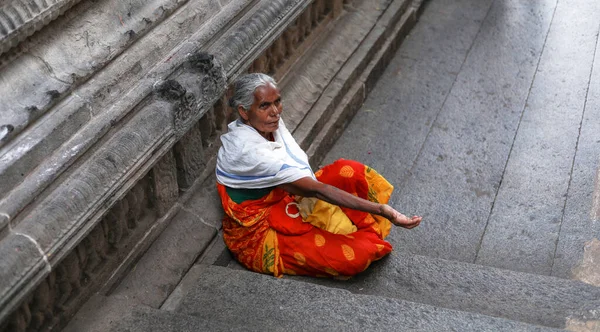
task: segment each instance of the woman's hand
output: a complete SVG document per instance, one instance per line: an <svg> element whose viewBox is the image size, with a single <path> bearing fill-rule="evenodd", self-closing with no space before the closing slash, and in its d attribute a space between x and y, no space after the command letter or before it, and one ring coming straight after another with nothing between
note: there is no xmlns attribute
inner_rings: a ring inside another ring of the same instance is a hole
<svg viewBox="0 0 600 332"><path fill-rule="evenodd" d="M390 220L394 225L409 229L418 226L422 218L419 216L414 216L410 219L387 204L381 204L373 202L360 198L330 185L324 184L309 177L305 177L293 182L279 185L278 187L292 194L305 197L315 197L330 203L336 205L366 212L380 215Z"/></svg>
<svg viewBox="0 0 600 332"><path fill-rule="evenodd" d="M390 206L386 204L382 204L380 208L380 215L390 220L394 225L409 229L411 229L419 225L423 217L418 216L414 216L410 219L405 215L399 212Z"/></svg>

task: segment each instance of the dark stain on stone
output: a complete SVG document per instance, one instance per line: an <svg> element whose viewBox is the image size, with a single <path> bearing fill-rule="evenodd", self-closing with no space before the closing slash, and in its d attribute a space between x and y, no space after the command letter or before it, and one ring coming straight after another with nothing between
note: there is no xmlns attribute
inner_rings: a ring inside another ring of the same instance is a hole
<svg viewBox="0 0 600 332"><path fill-rule="evenodd" d="M143 20L146 24L151 24L152 22L153 21L148 18L144 17Z"/></svg>
<svg viewBox="0 0 600 332"><path fill-rule="evenodd" d="M186 91L184 87L178 82L174 80L168 80L157 86L155 91L160 97L170 101L179 100L185 95Z"/></svg>
<svg viewBox="0 0 600 332"><path fill-rule="evenodd" d="M135 38L136 34L135 31L131 30L128 30L126 33L129 37L131 39Z"/></svg>
<svg viewBox="0 0 600 332"><path fill-rule="evenodd" d="M133 74L137 74L142 71L143 68L142 67L140 61L139 61L135 63L133 67L132 67L130 72Z"/></svg>
<svg viewBox="0 0 600 332"><path fill-rule="evenodd" d="M51 97L50 98L54 100L55 99L56 99L60 97L60 93L56 90L51 90L46 92L47 95Z"/></svg>
<svg viewBox="0 0 600 332"><path fill-rule="evenodd" d="M77 83L77 82L83 78L83 77L75 73L71 73L70 76L73 84Z"/></svg>
<svg viewBox="0 0 600 332"><path fill-rule="evenodd" d="M200 52L191 55L188 57L187 62L189 66L195 69L203 72L207 72L213 68L213 62L214 56L207 53Z"/></svg>

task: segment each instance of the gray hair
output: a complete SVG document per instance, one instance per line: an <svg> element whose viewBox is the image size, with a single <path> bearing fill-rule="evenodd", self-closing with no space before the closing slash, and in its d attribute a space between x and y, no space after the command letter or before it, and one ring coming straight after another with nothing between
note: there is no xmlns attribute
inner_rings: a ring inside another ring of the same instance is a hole
<svg viewBox="0 0 600 332"><path fill-rule="evenodd" d="M274 79L268 75L260 73L251 73L240 77L233 83L233 94L229 101L229 106L236 109L241 105L245 110L249 110L254 102L254 93L257 88L263 86L270 84L277 89L277 85Z"/></svg>

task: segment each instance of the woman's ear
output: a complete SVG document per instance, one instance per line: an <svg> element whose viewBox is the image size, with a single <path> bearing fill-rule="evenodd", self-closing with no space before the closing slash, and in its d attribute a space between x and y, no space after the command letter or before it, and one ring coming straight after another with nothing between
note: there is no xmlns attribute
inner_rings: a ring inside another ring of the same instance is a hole
<svg viewBox="0 0 600 332"><path fill-rule="evenodd" d="M238 105L238 112L240 116L244 121L248 121L248 115L246 110L240 105Z"/></svg>

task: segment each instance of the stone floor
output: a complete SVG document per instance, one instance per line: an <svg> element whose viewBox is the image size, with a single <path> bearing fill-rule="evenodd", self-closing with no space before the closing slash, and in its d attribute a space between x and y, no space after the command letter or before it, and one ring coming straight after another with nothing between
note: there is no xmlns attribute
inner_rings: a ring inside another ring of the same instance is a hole
<svg viewBox="0 0 600 332"><path fill-rule="evenodd" d="M572 331L599 330L599 288L567 278L575 277L600 287L599 258L589 254L600 249L600 216L600 68L595 68L600 24L600 1L594 0L428 0L420 18L364 104L325 159L323 165L339 158L357 159L379 170L397 188L389 204L408 214L421 214L425 220L414 230L395 228L389 238L397 250L349 281L296 277L274 278L244 271L230 256L222 240L214 241L208 249L200 248L197 232L219 230L221 211L211 178L196 192L127 277L107 296L96 296L85 305L65 331L147 331L206 330L365 330L375 325L427 331L450 330L496 331L543 330L547 327L568 328ZM197 261L193 253L205 252ZM522 322L543 326L520 326Z"/></svg>
<svg viewBox="0 0 600 332"><path fill-rule="evenodd" d="M425 218L420 227L413 230L396 229L389 238L398 251L492 266L525 272L569 278L583 258L584 243L600 236L600 53L598 49L600 2L596 0L434 0L427 3L423 14L361 109L324 160L323 165L338 158L356 159L378 169L396 188L390 204L406 214L421 214Z"/></svg>

